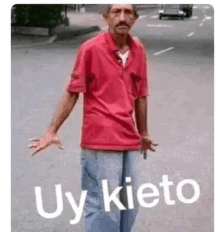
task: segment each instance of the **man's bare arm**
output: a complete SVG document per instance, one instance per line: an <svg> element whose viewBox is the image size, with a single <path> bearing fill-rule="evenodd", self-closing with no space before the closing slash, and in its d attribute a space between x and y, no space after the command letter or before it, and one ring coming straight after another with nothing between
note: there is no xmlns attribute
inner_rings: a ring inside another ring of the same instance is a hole
<svg viewBox="0 0 220 232"><path fill-rule="evenodd" d="M54 117L51 123L48 128L52 133L57 133L58 130L63 123L69 115L71 112L78 99L79 93L71 93L67 91L65 91L61 97L59 104L54 115Z"/></svg>
<svg viewBox="0 0 220 232"><path fill-rule="evenodd" d="M136 98L135 107L135 113L137 128L139 132L142 136L146 136L148 135L147 118L147 97L142 97L137 99Z"/></svg>
<svg viewBox="0 0 220 232"><path fill-rule="evenodd" d="M153 146L157 146L159 144L155 143L150 139L148 130L147 113L147 105L148 107L147 101L147 97L141 97L135 100L135 115L137 127L138 131L142 138L142 151L146 151L148 149L152 151L156 151L155 150L153 147Z"/></svg>
<svg viewBox="0 0 220 232"><path fill-rule="evenodd" d="M61 98L58 106L55 112L54 117L52 121L48 127L44 135L39 139L31 139L31 142L35 142L30 145L29 144L29 148L33 148L33 152L32 155L33 155L47 147L52 144L56 144L59 148L62 148L61 142L57 135L57 132L60 127L69 115L71 112L78 99L79 93L71 93L65 90Z"/></svg>

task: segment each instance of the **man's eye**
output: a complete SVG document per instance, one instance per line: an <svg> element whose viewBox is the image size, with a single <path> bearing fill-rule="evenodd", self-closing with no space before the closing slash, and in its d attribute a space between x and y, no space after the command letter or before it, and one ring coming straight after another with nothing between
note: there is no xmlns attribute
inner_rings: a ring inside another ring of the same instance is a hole
<svg viewBox="0 0 220 232"><path fill-rule="evenodd" d="M120 10L115 10L111 13L117 14L120 13Z"/></svg>
<svg viewBox="0 0 220 232"><path fill-rule="evenodd" d="M132 14L134 13L130 10L125 10L125 13L128 14Z"/></svg>

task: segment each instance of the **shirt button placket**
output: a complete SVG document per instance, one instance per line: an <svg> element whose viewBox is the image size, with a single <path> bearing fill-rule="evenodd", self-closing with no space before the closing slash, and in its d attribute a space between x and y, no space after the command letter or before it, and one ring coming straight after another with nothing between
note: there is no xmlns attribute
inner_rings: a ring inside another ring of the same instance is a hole
<svg viewBox="0 0 220 232"><path fill-rule="evenodd" d="M123 75L123 68L122 59L119 59L119 61L121 68L120 73L122 77Z"/></svg>

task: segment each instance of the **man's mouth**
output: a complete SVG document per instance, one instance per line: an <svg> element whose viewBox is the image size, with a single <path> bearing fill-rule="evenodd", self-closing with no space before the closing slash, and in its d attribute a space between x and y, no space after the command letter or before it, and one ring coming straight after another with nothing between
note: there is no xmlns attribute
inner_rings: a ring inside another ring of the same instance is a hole
<svg viewBox="0 0 220 232"><path fill-rule="evenodd" d="M116 27L123 28L130 28L126 25L120 25Z"/></svg>

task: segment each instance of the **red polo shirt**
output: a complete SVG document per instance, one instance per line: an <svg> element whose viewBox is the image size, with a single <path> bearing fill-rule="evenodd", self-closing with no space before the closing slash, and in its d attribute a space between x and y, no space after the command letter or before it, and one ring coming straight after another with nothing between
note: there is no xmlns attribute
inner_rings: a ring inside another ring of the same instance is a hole
<svg viewBox="0 0 220 232"><path fill-rule="evenodd" d="M103 32L86 42L81 46L78 52L76 60L67 89L70 92L84 92L83 121L81 143L82 148L105 150L137 150L141 149L141 138L136 128L135 120L133 119L134 103L137 98L148 95L147 74L147 63L144 47L138 39L128 38L130 53L129 58L123 68L121 60L117 54L118 50L113 35L107 32Z"/></svg>

